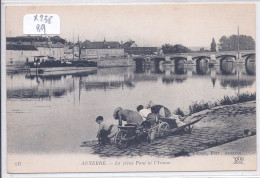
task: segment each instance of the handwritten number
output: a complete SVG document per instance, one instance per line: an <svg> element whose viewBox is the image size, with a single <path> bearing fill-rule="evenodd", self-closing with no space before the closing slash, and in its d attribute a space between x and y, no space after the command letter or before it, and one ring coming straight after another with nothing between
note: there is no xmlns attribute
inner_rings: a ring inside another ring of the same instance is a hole
<svg viewBox="0 0 260 178"><path fill-rule="evenodd" d="M36 14L34 17L34 21L36 21L37 20L38 22L38 18Z"/></svg>
<svg viewBox="0 0 260 178"><path fill-rule="evenodd" d="M45 31L44 32L44 35L46 33L45 28L45 24L42 24L41 26L41 30Z"/></svg>
<svg viewBox="0 0 260 178"><path fill-rule="evenodd" d="M37 32L40 32L40 24L37 24L36 26Z"/></svg>
<svg viewBox="0 0 260 178"><path fill-rule="evenodd" d="M51 20L53 16L50 16L48 20L48 23L51 24Z"/></svg>
<svg viewBox="0 0 260 178"><path fill-rule="evenodd" d="M40 15L41 21L40 19L41 23L43 19L43 15Z"/></svg>
<svg viewBox="0 0 260 178"><path fill-rule="evenodd" d="M47 23L48 19L48 16L46 14L44 19L45 23Z"/></svg>
<svg viewBox="0 0 260 178"><path fill-rule="evenodd" d="M43 15L39 15L38 17L37 13L35 16L34 14L34 21L39 21L44 23L42 24L37 24L36 27L37 32L39 32L39 33L43 31L44 31L44 34L46 34L46 28L45 24L51 24L53 16ZM39 20L38 18L39 16Z"/></svg>
<svg viewBox="0 0 260 178"><path fill-rule="evenodd" d="M39 25L41 24L37 24L36 26L37 32L45 31L44 32L45 35L46 31L45 24Z"/></svg>

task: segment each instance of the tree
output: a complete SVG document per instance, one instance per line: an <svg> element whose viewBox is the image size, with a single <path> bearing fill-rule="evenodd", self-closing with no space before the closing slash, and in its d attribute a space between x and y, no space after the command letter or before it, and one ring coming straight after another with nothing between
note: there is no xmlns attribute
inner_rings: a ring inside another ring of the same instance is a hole
<svg viewBox="0 0 260 178"><path fill-rule="evenodd" d="M211 44L210 52L211 51L212 52L216 52L216 43L214 38L213 37Z"/></svg>
<svg viewBox="0 0 260 178"><path fill-rule="evenodd" d="M229 41L227 37L226 36L222 36L219 41L218 47L219 49L219 51L229 51L230 49Z"/></svg>
<svg viewBox="0 0 260 178"><path fill-rule="evenodd" d="M168 44L166 44L162 46L162 49L164 54L175 53L185 53L190 52L192 51L188 48L180 44L173 45L175 46Z"/></svg>
<svg viewBox="0 0 260 178"><path fill-rule="evenodd" d="M229 37L223 36L220 38L218 46L220 52L221 51L234 51L238 50L238 35L232 35ZM242 50L254 50L255 48L255 43L254 39L251 36L241 35L239 37L239 49Z"/></svg>
<svg viewBox="0 0 260 178"><path fill-rule="evenodd" d="M66 40L58 36L54 36L49 39L55 44L59 42L63 44L67 43L66 42Z"/></svg>
<svg viewBox="0 0 260 178"><path fill-rule="evenodd" d="M173 53L173 49L174 50L172 45L168 44L164 44L166 45L162 45L162 50L164 54L171 53Z"/></svg>

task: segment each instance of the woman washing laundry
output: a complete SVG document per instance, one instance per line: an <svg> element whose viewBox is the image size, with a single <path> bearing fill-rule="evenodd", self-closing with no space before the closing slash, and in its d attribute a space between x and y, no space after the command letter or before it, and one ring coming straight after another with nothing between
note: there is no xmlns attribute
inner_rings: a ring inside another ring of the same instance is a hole
<svg viewBox="0 0 260 178"><path fill-rule="evenodd" d="M119 121L119 126L122 126L122 121L126 121L128 125L129 124L140 126L144 120L143 119L142 117L138 112L130 110L124 109L123 109L120 107L119 107L115 109L113 116L115 119Z"/></svg>
<svg viewBox="0 0 260 178"><path fill-rule="evenodd" d="M154 104L151 100L148 104L147 108L149 109L150 108L152 113L156 114L159 120L162 119L167 118L171 119L175 119L176 123L178 127L185 125L185 123L181 121L180 120L179 116L171 113L171 111L166 107L162 105L158 105Z"/></svg>

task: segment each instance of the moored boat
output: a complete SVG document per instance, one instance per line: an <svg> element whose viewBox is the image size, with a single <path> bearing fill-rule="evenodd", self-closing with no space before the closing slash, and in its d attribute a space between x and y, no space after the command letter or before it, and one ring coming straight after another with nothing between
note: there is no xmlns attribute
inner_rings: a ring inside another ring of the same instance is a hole
<svg viewBox="0 0 260 178"><path fill-rule="evenodd" d="M33 62L26 62L25 66L26 65L29 66L30 70L31 73L35 73L39 75L44 74L52 75L61 74L73 74L73 73L96 70L97 68L97 62L93 61L79 60L71 60L73 61L66 60L68 61L55 60L51 58L47 58L46 60L46 56L35 56Z"/></svg>

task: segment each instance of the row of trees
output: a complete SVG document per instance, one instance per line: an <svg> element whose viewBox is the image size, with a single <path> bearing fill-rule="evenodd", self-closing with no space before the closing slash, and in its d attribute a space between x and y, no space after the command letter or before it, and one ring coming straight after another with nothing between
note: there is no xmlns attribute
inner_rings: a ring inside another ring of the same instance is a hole
<svg viewBox="0 0 260 178"><path fill-rule="evenodd" d="M224 36L222 36L219 41L218 46L216 43L214 37L210 45L210 50L207 50L203 48L200 48L200 52L206 52L210 51L213 52L217 51L217 45L219 51L234 51L238 50L238 35L232 35L228 37ZM168 44L164 44L162 47L163 52L164 54L175 53L185 53L190 52L192 51L188 48L180 44L172 45ZM239 37L239 49L242 50L254 50L255 48L255 43L254 39L251 36L241 35Z"/></svg>
<svg viewBox="0 0 260 178"><path fill-rule="evenodd" d="M164 54L173 53L185 53L190 52L192 51L188 48L180 44L172 45L168 44L164 44L162 47L162 50Z"/></svg>
<svg viewBox="0 0 260 178"><path fill-rule="evenodd" d="M239 36L239 40L238 37L238 35L232 35L228 37L224 36L222 36L219 41L218 47L219 51L234 51L238 50L238 39L239 41L239 49L242 50L254 50L255 48L255 43L254 39L250 36L242 35Z"/></svg>

